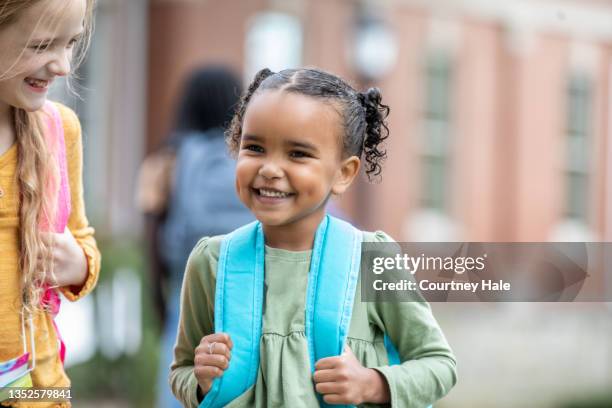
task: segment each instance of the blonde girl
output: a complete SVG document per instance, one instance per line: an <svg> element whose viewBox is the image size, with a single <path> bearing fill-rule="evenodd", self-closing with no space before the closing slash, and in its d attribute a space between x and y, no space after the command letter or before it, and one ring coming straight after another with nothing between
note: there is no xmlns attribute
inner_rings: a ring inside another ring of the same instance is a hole
<svg viewBox="0 0 612 408"><path fill-rule="evenodd" d="M0 336L0 380L12 361L26 353L31 371L17 380L22 381L29 375L33 387L67 387L71 384L63 369L63 343L53 321L58 305L57 290L61 291L69 300L74 301L89 293L96 284L100 262L100 255L85 213L82 190L82 146L80 124L74 113L65 106L47 101L47 93L53 81L68 74L80 62L87 47L92 23L93 0L0 0ZM69 402L30 403L5 401L2 406L29 407L69 407ZM64 215L66 228L55 228Z"/></svg>

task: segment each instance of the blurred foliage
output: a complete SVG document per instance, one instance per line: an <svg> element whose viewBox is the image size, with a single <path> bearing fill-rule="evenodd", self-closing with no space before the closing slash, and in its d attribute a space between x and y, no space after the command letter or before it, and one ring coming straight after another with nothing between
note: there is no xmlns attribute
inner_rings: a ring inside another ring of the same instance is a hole
<svg viewBox="0 0 612 408"><path fill-rule="evenodd" d="M561 405L560 408L612 408L612 394L609 390L605 393L597 393L593 395L588 397L584 397Z"/></svg>
<svg viewBox="0 0 612 408"><path fill-rule="evenodd" d="M139 351L132 355L122 355L115 359L110 359L98 350L93 358L87 362L68 368L67 373L72 382L73 395L80 400L114 399L128 401L131 407L141 408L154 406L156 377L158 364L160 331L153 310L150 294L150 284L145 268L145 262L141 242L130 240L114 240L112 241L97 241L103 257L101 273L99 282L110 282L118 269L129 268L137 273L142 284L142 342ZM96 321L96 330L103 330Z"/></svg>

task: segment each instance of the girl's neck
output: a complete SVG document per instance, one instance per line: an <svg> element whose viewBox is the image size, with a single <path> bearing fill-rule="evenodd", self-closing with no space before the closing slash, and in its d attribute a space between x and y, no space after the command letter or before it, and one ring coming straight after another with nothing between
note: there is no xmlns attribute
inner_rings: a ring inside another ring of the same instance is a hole
<svg viewBox="0 0 612 408"><path fill-rule="evenodd" d="M262 225L265 237L266 245L275 248L296 251L302 251L312 249L315 234L317 229L325 214L325 211L320 214L312 214L305 219L294 222L288 225L272 226Z"/></svg>

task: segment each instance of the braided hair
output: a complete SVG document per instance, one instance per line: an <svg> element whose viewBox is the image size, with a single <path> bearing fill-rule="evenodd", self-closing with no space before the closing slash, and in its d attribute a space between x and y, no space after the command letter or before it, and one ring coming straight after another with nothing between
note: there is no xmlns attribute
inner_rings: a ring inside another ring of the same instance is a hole
<svg viewBox="0 0 612 408"><path fill-rule="evenodd" d="M382 163L386 157L386 151L381 149L381 144L389 136L389 130L385 121L390 111L387 105L382 104L382 97L379 88L370 88L365 92L358 92L342 79L329 73L316 69L289 69L274 73L265 67L257 73L254 79L242 96L229 128L226 134L226 138L230 151L236 155L239 149L242 130L242 124L247 107L254 94L268 90L280 90L304 95L324 100L339 107L344 133L342 143L344 157L355 156L360 157L365 156L365 171L369 180L380 175L382 168Z"/></svg>

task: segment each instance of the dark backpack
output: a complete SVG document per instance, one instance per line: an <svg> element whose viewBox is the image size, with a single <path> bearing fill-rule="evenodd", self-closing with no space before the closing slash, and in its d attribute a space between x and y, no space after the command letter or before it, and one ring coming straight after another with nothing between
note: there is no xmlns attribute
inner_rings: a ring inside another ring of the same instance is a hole
<svg viewBox="0 0 612 408"><path fill-rule="evenodd" d="M173 279L181 277L190 252L201 237L225 234L255 219L247 208L239 201L235 189L235 161L228 153L223 136L223 129L215 128L203 133L191 133L182 137L177 149L174 184L167 216L160 230L161 254L174 275Z"/></svg>

